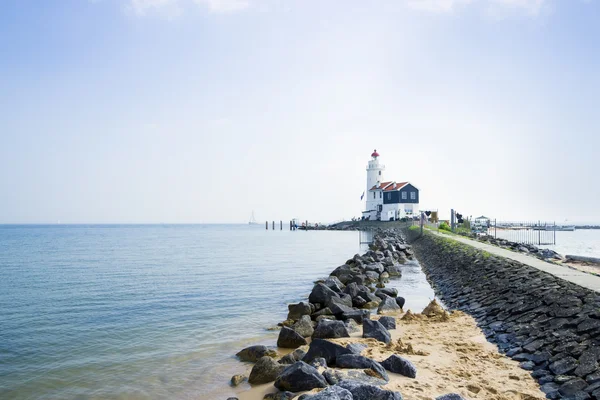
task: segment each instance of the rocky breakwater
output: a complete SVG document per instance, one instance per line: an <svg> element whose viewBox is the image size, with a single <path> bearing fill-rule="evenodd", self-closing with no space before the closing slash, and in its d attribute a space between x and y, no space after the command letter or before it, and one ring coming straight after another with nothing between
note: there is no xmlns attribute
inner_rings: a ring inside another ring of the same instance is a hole
<svg viewBox="0 0 600 400"><path fill-rule="evenodd" d="M352 400L400 400L403 396L398 392L380 388L390 381L389 373L400 374L413 379L418 372L412 363L398 354L392 354L381 363L360 354L369 346L359 343L340 343L362 327L362 337L386 345L392 345L389 329L396 329L396 321L393 317L371 320L371 313L392 314L400 312L404 302L395 289L385 288L385 283L392 277L401 275L400 264L414 257L412 249L397 232L386 232L377 236L369 251L362 255L356 255L341 266L332 271L328 278L316 282L307 301L288 305L288 318L283 322L277 343L278 347L294 349L291 353L279 358L263 346L253 346L238 352L239 359L255 362L248 379L251 384L271 383L279 391L266 394L265 399L294 399L299 392L312 391L299 397L304 400L339 399ZM231 382L238 383L246 378L238 375Z"/></svg>
<svg viewBox="0 0 600 400"><path fill-rule="evenodd" d="M429 279L436 292L448 307L460 310L472 315L488 339L497 345L498 349L515 360L537 380L548 399L600 399L600 298L597 293L520 263L491 255L450 239L426 234L412 244Z"/></svg>

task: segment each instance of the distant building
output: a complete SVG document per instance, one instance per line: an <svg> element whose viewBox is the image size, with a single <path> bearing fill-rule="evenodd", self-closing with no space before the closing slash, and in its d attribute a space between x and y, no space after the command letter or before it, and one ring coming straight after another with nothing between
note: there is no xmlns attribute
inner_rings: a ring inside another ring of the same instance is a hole
<svg viewBox="0 0 600 400"><path fill-rule="evenodd" d="M365 209L362 213L364 219L389 221L418 215L419 211L419 190L409 182L383 181L383 173L385 166L379 163L379 155L376 150L371 155L367 168L367 181Z"/></svg>

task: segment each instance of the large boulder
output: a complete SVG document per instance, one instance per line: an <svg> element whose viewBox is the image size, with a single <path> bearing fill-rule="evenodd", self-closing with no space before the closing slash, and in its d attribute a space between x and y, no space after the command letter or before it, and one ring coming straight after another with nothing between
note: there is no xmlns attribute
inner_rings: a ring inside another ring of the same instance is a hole
<svg viewBox="0 0 600 400"><path fill-rule="evenodd" d="M334 291L341 294L345 286L339 279L338 277L334 276L330 276L325 280L324 284Z"/></svg>
<svg viewBox="0 0 600 400"><path fill-rule="evenodd" d="M401 309L402 309L405 303L405 298L399 296L395 298L396 302Z"/></svg>
<svg viewBox="0 0 600 400"><path fill-rule="evenodd" d="M337 321L324 319L320 321L317 326L312 335L313 338L337 338L348 337L350 336L347 330L347 328L343 321Z"/></svg>
<svg viewBox="0 0 600 400"><path fill-rule="evenodd" d="M309 337L313 334L314 330L312 323L311 317L308 315L303 315L291 328L298 333L301 337Z"/></svg>
<svg viewBox="0 0 600 400"><path fill-rule="evenodd" d="M325 389L314 395L306 394L300 397L301 400L353 400L352 394L349 391L338 386L330 386Z"/></svg>
<svg viewBox="0 0 600 400"><path fill-rule="evenodd" d="M401 276L402 274L401 267L398 265L394 265L386 267L386 273L387 271L390 276Z"/></svg>
<svg viewBox="0 0 600 400"><path fill-rule="evenodd" d="M387 330L396 329L396 321L394 317L390 316L383 316L378 320Z"/></svg>
<svg viewBox="0 0 600 400"><path fill-rule="evenodd" d="M272 357L266 356L259 359L253 367L249 376L248 382L252 384L262 384L274 381L281 372L285 369L285 365L279 364Z"/></svg>
<svg viewBox="0 0 600 400"><path fill-rule="evenodd" d="M386 296L392 297L396 298L398 294L398 290L394 288L380 288L375 291L375 295L379 297L383 300Z"/></svg>
<svg viewBox="0 0 600 400"><path fill-rule="evenodd" d="M334 343L324 339L318 339L316 338L311 341L308 352L306 354L303 358L302 361L309 363L315 359L315 358L322 357L326 360L328 365L335 365L337 357L344 354L348 354L352 353L351 350L336 343Z"/></svg>
<svg viewBox="0 0 600 400"><path fill-rule="evenodd" d="M346 346L346 348L347 348L354 354L360 355L362 351L369 347L365 344L359 343L351 343Z"/></svg>
<svg viewBox="0 0 600 400"><path fill-rule="evenodd" d="M388 296L383 294L381 294L382 298L382 302L379 304L377 312L379 314L388 313L392 313L401 311L401 309L394 298Z"/></svg>
<svg viewBox="0 0 600 400"><path fill-rule="evenodd" d="M343 313L337 315L337 316L340 320L347 321L351 319L360 324L363 323L364 318L365 319L370 319L370 311L365 309L361 310L357 310L353 309L352 311L343 312Z"/></svg>
<svg viewBox="0 0 600 400"><path fill-rule="evenodd" d="M350 312L354 310L352 307L352 301L349 295L345 295L344 294L345 298L336 297L332 298L328 306L328 307L334 315L337 315L346 312Z"/></svg>
<svg viewBox="0 0 600 400"><path fill-rule="evenodd" d="M331 385L335 385L343 381L349 380L372 385L381 386L387 384L387 381L373 376L375 374L369 369L343 369L327 368L322 374L326 380Z"/></svg>
<svg viewBox="0 0 600 400"><path fill-rule="evenodd" d="M363 338L373 338L384 343L389 344L391 341L391 335L387 330L380 322L367 319L363 320Z"/></svg>
<svg viewBox="0 0 600 400"><path fill-rule="evenodd" d="M307 341L298 333L292 329L287 327L282 327L277 342L277 346L283 348L296 348L303 345L307 345Z"/></svg>
<svg viewBox="0 0 600 400"><path fill-rule="evenodd" d="M313 288L309 296L309 301L312 303L318 303L326 305L330 303L332 297L339 297L339 295L324 284L322 283L317 283Z"/></svg>
<svg viewBox="0 0 600 400"><path fill-rule="evenodd" d="M350 368L371 369L381 377L384 381L390 381L387 373L381 364L369 358L360 355L352 354L348 354L337 357L336 362L336 366L342 368Z"/></svg>
<svg viewBox="0 0 600 400"><path fill-rule="evenodd" d="M338 386L350 391L353 397L353 400L403 400L402 395L399 393L385 390L373 385L365 384L349 380L345 380L337 384Z"/></svg>
<svg viewBox="0 0 600 400"><path fill-rule="evenodd" d="M358 296L359 290L359 289L358 285L354 282L346 286L343 291L347 294L351 296L353 299Z"/></svg>
<svg viewBox="0 0 600 400"><path fill-rule="evenodd" d="M278 390L296 392L310 390L316 388L326 388L328 385L324 377L319 373L317 369L302 361L299 361L294 364L286 368L276 379L274 385Z"/></svg>
<svg viewBox="0 0 600 400"><path fill-rule="evenodd" d="M278 353L274 350L262 345L256 345L245 348L236 354L240 359L242 361L256 362L259 359L265 356L273 357L277 357Z"/></svg>
<svg viewBox="0 0 600 400"><path fill-rule="evenodd" d="M417 370L413 363L409 360L400 356L393 354L380 364L387 370L394 373L397 373L410 378L416 378Z"/></svg>
<svg viewBox="0 0 600 400"><path fill-rule="evenodd" d="M434 400L466 400L461 395L454 393L450 393L440 396L436 397L436 399Z"/></svg>
<svg viewBox="0 0 600 400"><path fill-rule="evenodd" d="M304 315L310 315L312 310L309 303L301 302L297 304L289 304L288 307L289 312L288 313L287 319L296 321L300 319Z"/></svg>
<svg viewBox="0 0 600 400"><path fill-rule="evenodd" d="M281 364L289 364L287 365L293 364L298 361L302 360L306 353L303 349L297 349L292 352L287 354L281 358L278 362Z"/></svg>

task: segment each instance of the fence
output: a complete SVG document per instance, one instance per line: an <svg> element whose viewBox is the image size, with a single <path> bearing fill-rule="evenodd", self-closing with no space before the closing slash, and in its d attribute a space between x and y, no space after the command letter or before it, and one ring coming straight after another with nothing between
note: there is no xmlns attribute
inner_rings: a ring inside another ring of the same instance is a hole
<svg viewBox="0 0 600 400"><path fill-rule="evenodd" d="M485 233L496 238L503 239L523 244L540 245L556 245L556 235L557 227L554 222L536 221L509 221L511 222L504 221L490 220Z"/></svg>

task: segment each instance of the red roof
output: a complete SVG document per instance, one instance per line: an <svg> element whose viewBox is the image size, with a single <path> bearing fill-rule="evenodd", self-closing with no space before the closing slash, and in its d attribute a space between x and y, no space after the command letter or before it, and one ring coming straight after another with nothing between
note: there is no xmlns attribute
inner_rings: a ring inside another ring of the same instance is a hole
<svg viewBox="0 0 600 400"><path fill-rule="evenodd" d="M403 182L397 183L394 181L388 181L390 182L385 182L381 183L378 187L377 185L373 186L370 190L378 190L389 191L400 190L410 182Z"/></svg>
<svg viewBox="0 0 600 400"><path fill-rule="evenodd" d="M373 157L379 157L379 152L378 154L376 150L374 150L374 152L370 155Z"/></svg>
<svg viewBox="0 0 600 400"><path fill-rule="evenodd" d="M408 184L408 182L403 182L399 183L395 183L392 185L391 185L384 189L384 191L390 191L399 190Z"/></svg>

